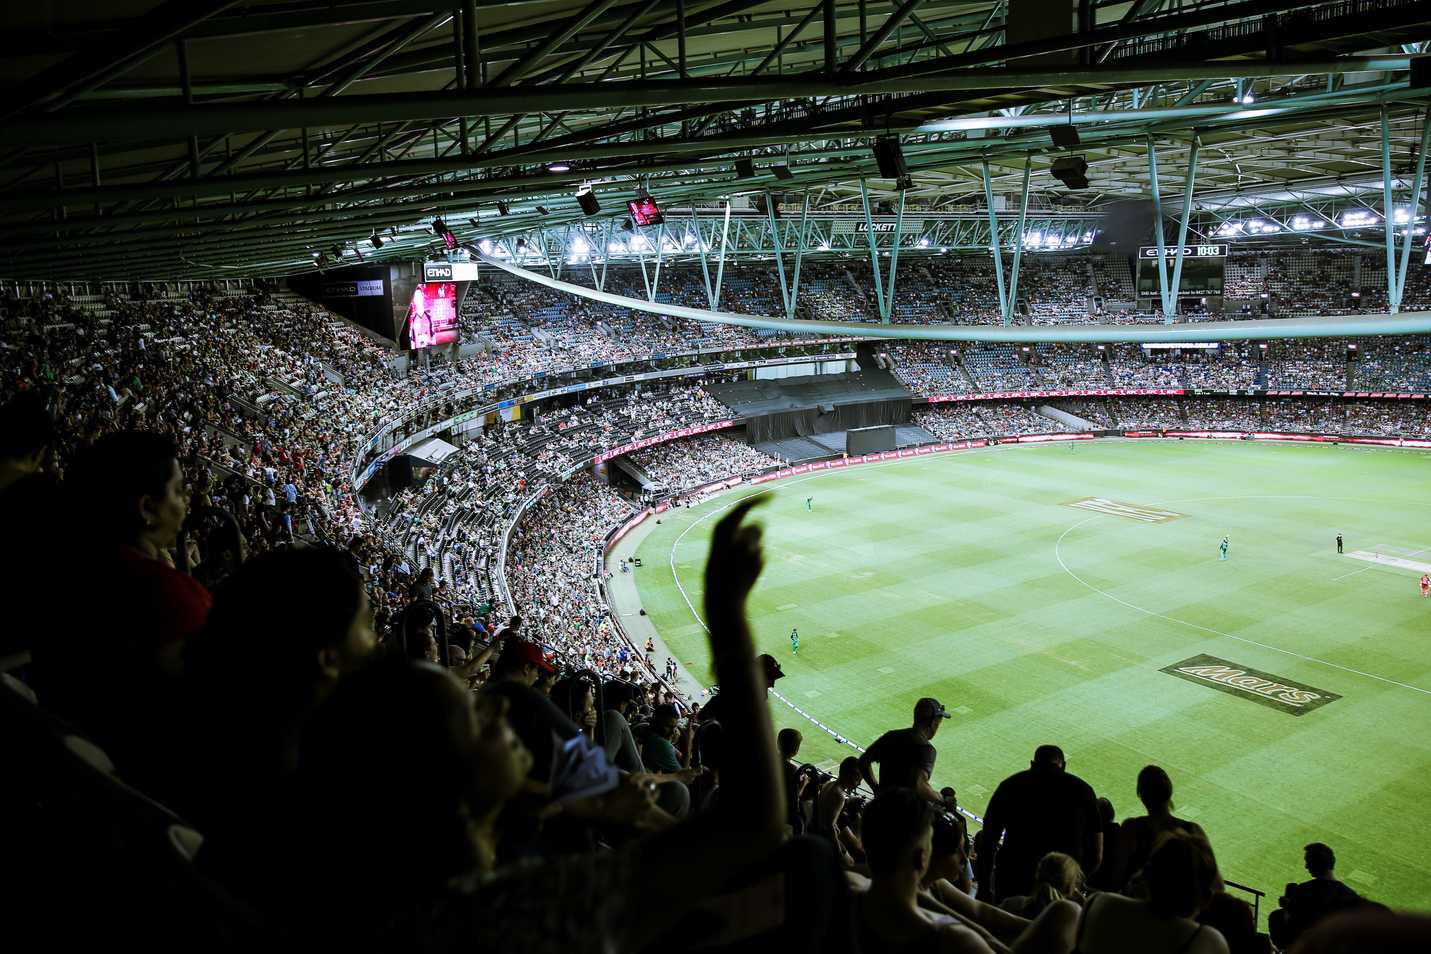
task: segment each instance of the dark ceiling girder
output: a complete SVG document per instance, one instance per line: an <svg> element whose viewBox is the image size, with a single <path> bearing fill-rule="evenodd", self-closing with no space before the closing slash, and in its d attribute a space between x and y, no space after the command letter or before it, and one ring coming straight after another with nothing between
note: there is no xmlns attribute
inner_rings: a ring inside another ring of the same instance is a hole
<svg viewBox="0 0 1431 954"><path fill-rule="evenodd" d="M153 238L160 241L155 254L171 254L194 245L241 252L248 247L239 238L250 233L273 234L275 230L268 226L252 227L256 220L250 219L246 225L229 234L218 233L225 223L176 226L159 230L156 235L131 238L128 233L80 240L57 240L48 236L10 246L15 252L8 257L10 265L24 269L26 263L44 263L48 258L79 247L106 246L130 251L108 253L124 261L133 256L136 248L154 246ZM385 226L403 218L421 217L424 210L470 206L481 197L470 194L463 198L449 198L443 193L427 192L421 199L411 202L296 213L291 223L284 223L278 234L286 235L298 229L327 228L320 241L347 241L362 237L359 233L373 225ZM796 183L805 189L825 183L873 173L871 156L856 148L853 157L799 172ZM562 224L564 217L539 220L518 215L509 219L485 220L483 228L498 232L525 229L540 224ZM738 183L718 178L713 183L674 189L669 194L725 192L724 186L759 188L759 183ZM1141 130L1115 130L1096 134L1092 147L1142 139ZM1021 151L1046 149L1042 135L1033 131L1003 144L1005 148ZM912 170L945 164L953 157L921 156L917 147L906 151ZM1306 121L1335 116L1347 106L1315 111L1302 117ZM500 189L489 192L487 198L511 197L525 190ZM37 228L52 234L61 223L38 223ZM186 235L217 233L197 243L184 239ZM300 244L310 241L308 231L291 239ZM175 237L165 243L166 233ZM953 161L968 161L970 155Z"/></svg>
<svg viewBox="0 0 1431 954"><path fill-rule="evenodd" d="M70 110L54 117L22 118L10 123L10 135L25 142L67 144L208 135L244 130L341 127L356 122L445 119L460 116L496 116L522 112L802 98L854 94L947 92L1156 82L1236 75L1284 75L1408 68L1409 56L1322 62L1245 65L1234 61L1153 67L1058 67L965 69L939 76L868 79L858 74L848 81L821 76L696 79L688 81L633 81L605 84L582 84L333 97L314 100L151 107L140 110Z"/></svg>
<svg viewBox="0 0 1431 954"><path fill-rule="evenodd" d="M78 53L23 83L18 89L7 91L6 104L0 111L0 122L37 105L53 110L62 107L83 93L141 63L184 35L197 24L242 2L238 0L170 0L135 22L132 28L113 40L102 53Z"/></svg>
<svg viewBox="0 0 1431 954"><path fill-rule="evenodd" d="M840 71L842 75L856 74L877 48L922 4L924 0L905 0L902 4L888 17L877 31L865 41L852 57L847 61Z"/></svg>
<svg viewBox="0 0 1431 954"><path fill-rule="evenodd" d="M1281 12L1316 5L1324 0L1246 0L1204 10L1147 17L1092 29L1085 32L1014 44L1003 44L981 50L973 50L951 57L933 58L865 73L865 79L894 79L936 73L943 70L983 65L1050 53L1073 51L1102 45L1110 42L1184 30Z"/></svg>

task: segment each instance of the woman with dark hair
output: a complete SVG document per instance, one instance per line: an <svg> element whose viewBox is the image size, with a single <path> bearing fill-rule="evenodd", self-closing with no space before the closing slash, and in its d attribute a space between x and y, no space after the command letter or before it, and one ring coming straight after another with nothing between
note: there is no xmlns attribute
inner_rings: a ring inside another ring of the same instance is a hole
<svg viewBox="0 0 1431 954"><path fill-rule="evenodd" d="M217 586L207 627L188 642L183 658L194 731L191 756L199 765L183 774L194 783L184 806L187 816L202 824L239 813L295 768L303 721L345 675L357 669L373 650L375 639L366 591L349 554L330 548L281 549L260 553Z"/></svg>
<svg viewBox="0 0 1431 954"><path fill-rule="evenodd" d="M64 487L68 500L73 573L61 591L30 594L29 600L69 600L76 591L101 614L87 625L54 629L38 636L34 651L36 687L44 704L92 736L110 755L129 781L136 782L160 764L175 727L174 694L179 654L186 639L203 625L212 601L209 591L195 579L175 569L171 552L189 507L183 476L172 441L152 432L124 431L103 436L76 457Z"/></svg>
<svg viewBox="0 0 1431 954"><path fill-rule="evenodd" d="M1131 950L1143 954L1228 954L1228 946L1221 932L1195 920L1211 902L1221 882L1211 848L1203 838L1183 833L1164 834L1143 870L1148 896L1146 900L1137 900L1112 893L1095 894L1084 909L1075 946L1076 954L1120 954Z"/></svg>
<svg viewBox="0 0 1431 954"><path fill-rule="evenodd" d="M1180 833L1192 835L1207 841L1206 832L1196 823L1173 816L1173 785L1167 772L1159 766L1147 765L1138 773L1136 793L1146 809L1147 815L1125 819L1121 826L1122 857L1117 860L1117 866L1124 874L1125 884L1135 878L1147 862L1155 845L1167 834Z"/></svg>

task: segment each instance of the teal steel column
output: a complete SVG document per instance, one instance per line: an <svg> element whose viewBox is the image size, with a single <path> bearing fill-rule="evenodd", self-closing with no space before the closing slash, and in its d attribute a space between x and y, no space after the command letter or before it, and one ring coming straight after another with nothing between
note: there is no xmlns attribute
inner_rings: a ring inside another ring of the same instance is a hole
<svg viewBox="0 0 1431 954"><path fill-rule="evenodd" d="M804 195L802 207L802 215L789 298L786 304L786 318L794 319L795 306L800 285L800 275L803 255L808 245L808 238L810 195L807 191Z"/></svg>
<svg viewBox="0 0 1431 954"><path fill-rule="evenodd" d="M1389 309L1394 313L1398 310L1403 298L1416 219L1421 205L1421 195L1423 186L1428 146L1431 146L1431 107L1423 115L1423 127L1409 207L1409 213L1403 243L1401 256L1397 271L1395 308Z"/></svg>
<svg viewBox="0 0 1431 954"><path fill-rule="evenodd" d="M765 199L766 211L771 237L772 245L777 268L777 273L782 304L787 313L786 317L789 318L789 297L783 262L783 251L779 228L775 217L773 204L768 191L762 193ZM808 192L806 198L808 204Z"/></svg>
<svg viewBox="0 0 1431 954"><path fill-rule="evenodd" d="M860 182L863 214L866 227L866 233L877 300L877 308L883 313L883 285L877 255L877 249L872 219L869 204L869 198L865 179L861 177ZM885 315L881 314L882 322L887 322Z"/></svg>
<svg viewBox="0 0 1431 954"><path fill-rule="evenodd" d="M723 272L726 261L727 251L727 241L731 212L730 201L726 201L721 237L721 244L718 261L717 276L715 286L715 295L712 305L713 309L718 308L723 285Z"/></svg>
<svg viewBox="0 0 1431 954"><path fill-rule="evenodd" d="M999 238L997 218L993 201L990 170L987 158L981 160L983 182L990 229L990 250L994 260L997 288L1001 312L1005 325L1009 320L1010 312L1005 292L1001 248Z"/></svg>
<svg viewBox="0 0 1431 954"><path fill-rule="evenodd" d="M881 300L880 307L882 322L888 324L891 319L893 303L895 298L897 266L902 235L902 223L905 206L906 195L905 191L901 189L893 238L893 242L890 253L891 261L890 271L886 287L887 300Z"/></svg>
<svg viewBox="0 0 1431 954"><path fill-rule="evenodd" d="M1149 166L1151 191L1154 204L1155 214L1154 229L1158 253L1157 263L1161 304L1166 324L1173 322L1173 311L1169 305L1169 278L1166 265L1166 250L1163 229L1163 216L1158 176L1156 151L1152 137L1147 138L1147 154Z"/></svg>
<svg viewBox="0 0 1431 954"><path fill-rule="evenodd" d="M1394 316L1399 310L1399 300L1395 270L1395 249L1393 187L1388 108L1383 104L1380 109L1381 145L1382 168L1383 174L1384 230L1388 298L1388 312Z"/></svg>
<svg viewBox="0 0 1431 954"><path fill-rule="evenodd" d="M1016 302L1021 259L1024 245L1024 233L1029 199L1031 163L1032 155L1026 157L1022 183L1022 198L1015 239L1014 254L1011 271L1007 305L1003 318L1004 325L1010 325Z"/></svg>
<svg viewBox="0 0 1431 954"><path fill-rule="evenodd" d="M1180 287L1180 282L1184 259L1184 253L1190 215L1194 184L1200 145L1200 137L1195 134L1190 147L1189 163L1185 183L1181 219L1179 223L1178 240L1174 270L1169 298L1172 308L1172 314L1165 313L1165 324L1174 320Z"/></svg>

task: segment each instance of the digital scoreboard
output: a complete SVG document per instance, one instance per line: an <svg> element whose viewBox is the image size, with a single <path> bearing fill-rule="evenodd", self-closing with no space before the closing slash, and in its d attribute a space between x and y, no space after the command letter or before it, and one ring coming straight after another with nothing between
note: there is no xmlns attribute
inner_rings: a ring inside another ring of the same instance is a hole
<svg viewBox="0 0 1431 954"><path fill-rule="evenodd" d="M1230 248L1227 244L1212 243L1183 246L1183 265L1178 293L1179 297L1191 297L1222 296L1224 292L1225 262ZM1159 249L1155 246L1143 246L1139 251L1136 280L1137 293L1140 298L1160 298L1158 263ZM1176 264L1178 246L1171 245L1164 248L1168 279L1171 283Z"/></svg>

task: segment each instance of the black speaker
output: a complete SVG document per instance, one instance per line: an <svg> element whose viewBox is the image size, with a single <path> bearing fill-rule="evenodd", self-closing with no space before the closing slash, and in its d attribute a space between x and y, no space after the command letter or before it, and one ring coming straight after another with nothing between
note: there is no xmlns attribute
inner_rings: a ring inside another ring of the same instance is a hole
<svg viewBox="0 0 1431 954"><path fill-rule="evenodd" d="M770 171L773 172L777 179L782 180L789 180L793 178L793 173L787 165L770 166Z"/></svg>
<svg viewBox="0 0 1431 954"><path fill-rule="evenodd" d="M896 179L906 176L908 173L898 136L888 135L878 137L874 143L873 150L878 165L880 177L890 179Z"/></svg>
<svg viewBox="0 0 1431 954"><path fill-rule="evenodd" d="M1088 189L1087 168L1087 161L1081 156L1068 156L1056 159L1053 163L1050 170L1053 176L1058 179L1070 190Z"/></svg>
<svg viewBox="0 0 1431 954"><path fill-rule="evenodd" d="M506 216L510 214L510 204L504 201L498 201L497 206L500 216Z"/></svg>
<svg viewBox="0 0 1431 954"><path fill-rule="evenodd" d="M1074 148L1080 144L1080 138L1076 127L1071 124L1050 127L1050 134L1054 145L1059 148Z"/></svg>
<svg viewBox="0 0 1431 954"><path fill-rule="evenodd" d="M580 207L585 214L589 216L597 214L600 210L600 205L593 191L587 190L577 194L577 199Z"/></svg>
<svg viewBox="0 0 1431 954"><path fill-rule="evenodd" d="M1411 58L1409 76L1409 88L1416 89L1431 87L1431 56L1420 56Z"/></svg>
<svg viewBox="0 0 1431 954"><path fill-rule="evenodd" d="M1110 203L1105 207L1102 224L1096 233L1094 245L1096 251L1107 251L1116 247L1136 263L1137 248L1151 239L1156 216L1153 204L1150 200L1133 199Z"/></svg>
<svg viewBox="0 0 1431 954"><path fill-rule="evenodd" d="M755 169L753 160L749 158L740 158L735 160L735 168L737 176L741 178L753 178L755 174Z"/></svg>

